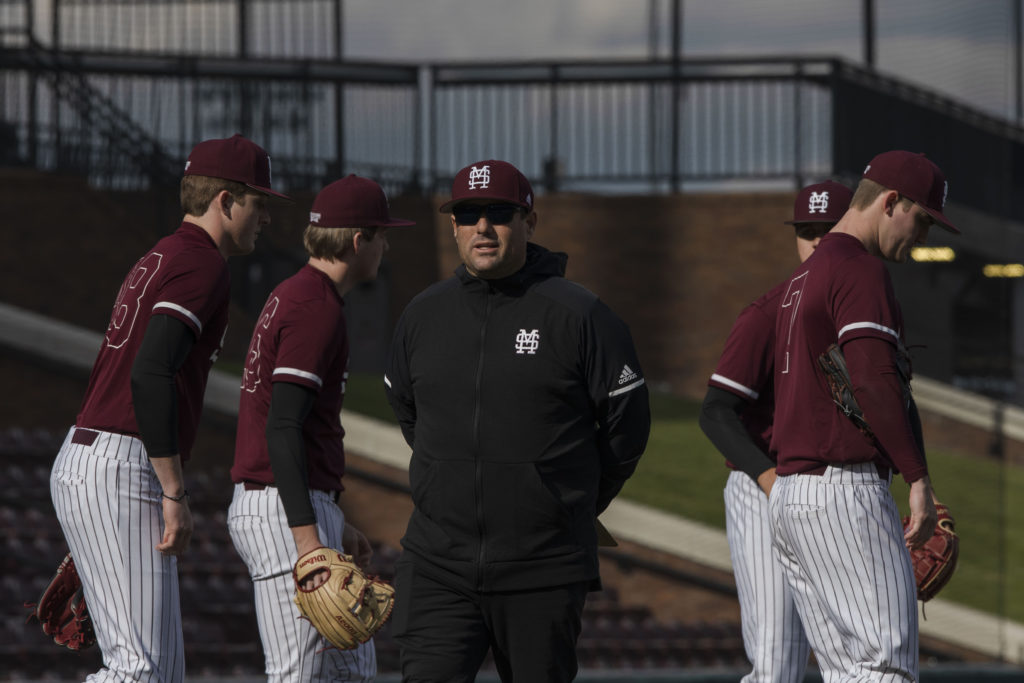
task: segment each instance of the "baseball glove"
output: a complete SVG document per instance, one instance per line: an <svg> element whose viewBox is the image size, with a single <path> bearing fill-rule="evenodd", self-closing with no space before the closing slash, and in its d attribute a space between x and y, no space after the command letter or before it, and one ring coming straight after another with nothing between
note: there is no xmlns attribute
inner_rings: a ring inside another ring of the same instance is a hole
<svg viewBox="0 0 1024 683"><path fill-rule="evenodd" d="M854 422L861 432L873 439L873 433L864 417L863 412L854 396L852 384L845 360L841 350L837 344L832 344L819 356L818 361L824 373L833 400L843 413Z"/></svg>
<svg viewBox="0 0 1024 683"><path fill-rule="evenodd" d="M368 641L389 617L394 604L395 592L392 586L372 576L367 576L356 566L351 557L329 548L322 547L305 554L299 558L293 571L296 588L295 602L301 615L310 621L320 634L338 649L348 650ZM326 570L329 575L323 584L311 590L304 589L301 582L320 569Z"/></svg>
<svg viewBox="0 0 1024 683"><path fill-rule="evenodd" d="M959 546L959 539L955 529L955 522L946 505L936 504L938 520L933 536L921 547L910 551L917 588L917 595L919 600L926 602L933 598L949 581L957 565ZM906 516L903 520L904 529L908 526L910 518Z"/></svg>
<svg viewBox="0 0 1024 683"><path fill-rule="evenodd" d="M34 608L28 619L36 618L40 621L45 634L52 637L57 644L76 651L90 647L96 642L95 632L87 610L82 587L73 559L69 552L59 566L56 573L42 593L38 603L25 603L25 607Z"/></svg>

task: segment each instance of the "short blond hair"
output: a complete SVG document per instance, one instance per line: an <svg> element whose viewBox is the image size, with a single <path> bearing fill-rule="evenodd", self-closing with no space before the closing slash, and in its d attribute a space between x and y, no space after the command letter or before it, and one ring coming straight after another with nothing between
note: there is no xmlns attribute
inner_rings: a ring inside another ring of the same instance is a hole
<svg viewBox="0 0 1024 683"><path fill-rule="evenodd" d="M356 234L362 234L365 239L373 240L377 233L377 227L325 227L309 224L305 229L303 235L303 245L309 256L330 261L339 260L352 246Z"/></svg>
<svg viewBox="0 0 1024 683"><path fill-rule="evenodd" d="M198 175L187 175L182 178L180 188L180 201L183 212L188 215L201 216L205 214L211 203L221 191L227 191L240 205L245 205L247 196L255 193L242 183L235 181L214 177Z"/></svg>
<svg viewBox="0 0 1024 683"><path fill-rule="evenodd" d="M870 179L862 178L858 184L850 203L850 208L862 211L866 209L881 195L890 189ZM901 195L900 202L904 212L908 212L913 205L913 200Z"/></svg>

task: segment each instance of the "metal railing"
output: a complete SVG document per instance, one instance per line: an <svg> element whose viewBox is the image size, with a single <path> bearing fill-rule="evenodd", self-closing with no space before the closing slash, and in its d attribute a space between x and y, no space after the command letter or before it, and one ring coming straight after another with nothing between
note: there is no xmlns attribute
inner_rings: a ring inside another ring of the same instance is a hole
<svg viewBox="0 0 1024 683"><path fill-rule="evenodd" d="M824 176L856 177L872 154L886 148L923 149L948 172L956 201L1002 216L1024 219L1024 209L1010 200L1024 173L1024 129L950 99L836 58L797 56L763 58L418 64L341 61L340 0L301 0L285 10L274 0L54 0L48 48L36 39L31 0L0 2L0 139L8 140L2 161L83 173L99 186L136 187L153 183L153 168L176 167L198 140L244 132L268 149L275 161L275 175L288 189L312 188L343 173L356 172L381 178L389 192L443 190L458 167L480 159L498 156L517 164L542 189L662 192L726 183L790 188ZM220 33L188 30L217 16L222 19Z"/></svg>

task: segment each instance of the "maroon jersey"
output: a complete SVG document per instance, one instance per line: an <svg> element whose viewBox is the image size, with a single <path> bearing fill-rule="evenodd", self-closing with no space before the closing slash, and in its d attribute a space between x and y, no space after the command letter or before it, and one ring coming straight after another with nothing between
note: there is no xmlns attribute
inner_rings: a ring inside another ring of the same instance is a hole
<svg viewBox="0 0 1024 683"><path fill-rule="evenodd" d="M774 401L773 378L775 343L775 324L779 300L789 281L777 286L744 309L738 317L727 340L722 354L708 384L733 393L749 401L740 418L754 442L761 450L768 454L772 431Z"/></svg>
<svg viewBox="0 0 1024 683"><path fill-rule="evenodd" d="M889 274L881 260L869 254L859 240L847 234L828 233L821 241L811 257L795 270L784 289L776 322L775 383L776 404L771 449L777 456L779 475L823 471L827 465L873 461L891 466L872 440L865 436L835 405L816 359L833 343L845 344L857 338L874 337L896 345L902 337L902 319ZM905 474L909 464L924 469L920 453L900 454Z"/></svg>
<svg viewBox="0 0 1024 683"><path fill-rule="evenodd" d="M209 371L221 350L228 320L230 282L227 264L210 235L198 226L185 222L171 235L162 239L135 264L122 283L98 357L94 365L81 409L76 421L77 426L138 436L138 430L130 386L131 370L151 317L155 315L168 315L182 321L196 335L196 342L176 376L178 408L178 442L182 461L187 460L195 438Z"/></svg>
<svg viewBox="0 0 1024 683"><path fill-rule="evenodd" d="M341 478L344 471L343 430L339 418L344 396L349 351L343 301L331 280L320 271L307 264L297 273L280 284L269 296L252 336L243 376L234 464L230 473L234 482L274 483L267 447L266 426L273 382L288 382L311 388L318 396L302 427L309 476L308 484L311 489L342 490Z"/></svg>

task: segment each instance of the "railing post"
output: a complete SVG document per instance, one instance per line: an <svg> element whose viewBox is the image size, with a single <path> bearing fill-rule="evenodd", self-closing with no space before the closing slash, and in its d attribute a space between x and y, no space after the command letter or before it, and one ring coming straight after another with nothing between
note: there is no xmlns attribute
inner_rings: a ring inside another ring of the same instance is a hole
<svg viewBox="0 0 1024 683"><path fill-rule="evenodd" d="M559 159L558 112L558 96L560 77L560 71L557 65L552 65L551 69L550 92L550 116L549 120L550 132L550 151L547 161L543 163L546 182L546 190L550 192L557 191Z"/></svg>
<svg viewBox="0 0 1024 683"><path fill-rule="evenodd" d="M33 167L37 167L38 153L38 70L33 68L29 73L28 116L26 135L26 141L28 161ZM34 48L36 44L34 29L33 0L24 0L26 23L25 27L26 35L26 41L30 49Z"/></svg>
<svg viewBox="0 0 1024 683"><path fill-rule="evenodd" d="M417 71L417 82L413 121L413 151L412 176L410 180L411 189L422 195L428 194L429 185L424 185L423 169L425 162L425 140L427 127L432 113L432 109L429 105L432 85L429 81L431 73L428 68L421 66Z"/></svg>
<svg viewBox="0 0 1024 683"><path fill-rule="evenodd" d="M246 79L241 79L239 84L240 94L239 125L243 134L250 137L254 135L251 107L251 95L250 82ZM238 0L238 36L239 56L243 61L249 57L248 42L248 0Z"/></svg>
<svg viewBox="0 0 1024 683"><path fill-rule="evenodd" d="M841 129L842 121L842 112L837 104L840 85L840 63L835 59L829 61L830 69L828 79L830 96L831 118L831 174L835 177L839 172L839 162L841 154L840 140L843 133Z"/></svg>
<svg viewBox="0 0 1024 683"><path fill-rule="evenodd" d="M53 133L51 137L55 162L59 168L61 161L62 138L61 127L61 109L59 105L60 98L59 93L60 81L64 76L57 72L54 82L54 90L51 100L51 105ZM53 0L53 11L51 29L51 43L50 48L53 54L57 53L61 47L60 34L61 0Z"/></svg>
<svg viewBox="0 0 1024 683"><path fill-rule="evenodd" d="M337 170L335 175L340 178L345 174L345 120L344 111L345 105L344 80L335 80L334 85L335 104L336 114L335 118L336 152L336 158ZM340 63L344 61L343 0L334 0L335 12L334 34L335 48L335 58Z"/></svg>
<svg viewBox="0 0 1024 683"><path fill-rule="evenodd" d="M863 0L863 47L865 67L869 70L874 71L875 67L875 17L874 6L875 0Z"/></svg>
<svg viewBox="0 0 1024 683"><path fill-rule="evenodd" d="M345 138L346 133L345 126L345 92L344 94L345 82L342 78L334 81L334 95L336 114L335 118L336 140L336 153L337 177L343 177L345 170L345 155L346 151Z"/></svg>
<svg viewBox="0 0 1024 683"><path fill-rule="evenodd" d="M1024 19L1024 11L1022 11L1022 0L1014 0L1012 13L1014 44L1014 63L1013 67L1015 108L1015 121L1018 126L1024 124L1024 95L1021 90L1024 86L1024 40L1024 28L1021 23Z"/></svg>
<svg viewBox="0 0 1024 683"><path fill-rule="evenodd" d="M796 61L794 72L794 99L793 104L794 110L793 123L793 162L794 176L797 190L805 183L802 171L802 116L801 95L803 71L802 62Z"/></svg>
<svg viewBox="0 0 1024 683"><path fill-rule="evenodd" d="M437 66L429 65L429 74L430 88L429 92L428 145L427 156L429 160L429 169L426 186L428 194L435 194L438 175L438 149L437 138L438 114L436 82L437 78Z"/></svg>
<svg viewBox="0 0 1024 683"><path fill-rule="evenodd" d="M670 189L673 193L680 191L680 161L679 157L681 144L680 108L680 100L682 92L680 80L681 74L682 28L682 0L672 0L671 22L672 26L672 63L671 76L672 80L671 127L671 144Z"/></svg>

